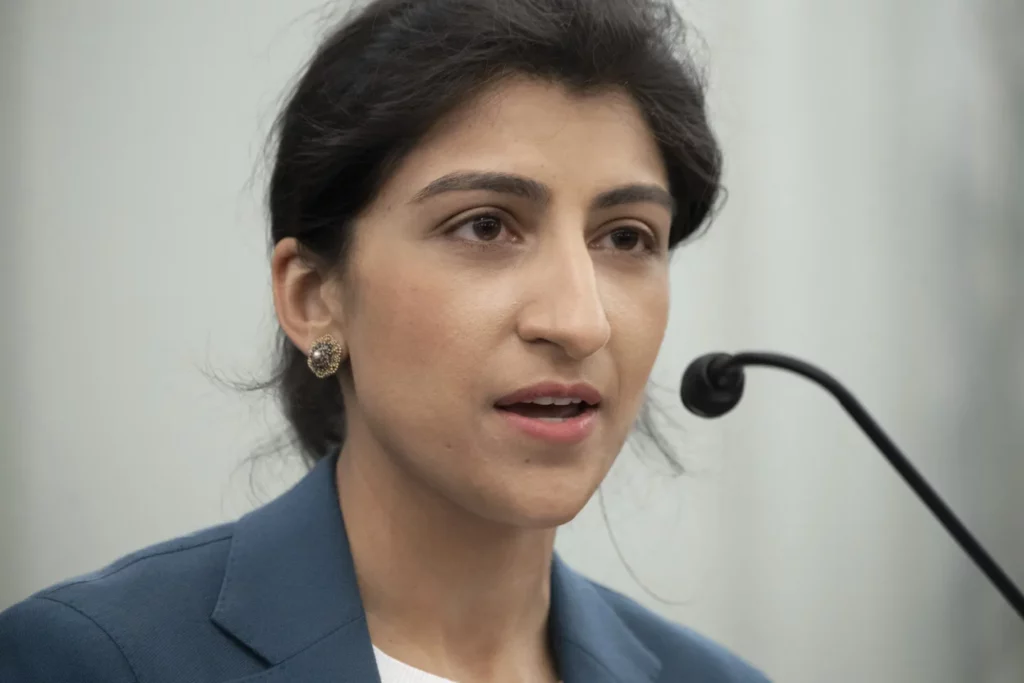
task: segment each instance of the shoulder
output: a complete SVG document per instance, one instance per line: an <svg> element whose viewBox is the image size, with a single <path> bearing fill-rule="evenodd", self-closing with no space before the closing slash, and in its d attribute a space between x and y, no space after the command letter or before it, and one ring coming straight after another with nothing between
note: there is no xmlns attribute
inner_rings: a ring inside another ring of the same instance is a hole
<svg viewBox="0 0 1024 683"><path fill-rule="evenodd" d="M770 680L751 664L714 641L690 629L670 621L618 592L591 581L598 593L623 621L642 644L660 659L662 665L661 680L668 681L698 680L704 683L766 683Z"/></svg>
<svg viewBox="0 0 1024 683"><path fill-rule="evenodd" d="M204 635L198 625L207 624L211 632L215 627L208 621L218 599L234 525L224 525L134 552L103 569L45 589L0 614L0 680L30 682L48 680L109 681L134 681L144 677L139 670L153 661L151 643L162 642L171 657L203 645L194 641ZM210 632L209 638L223 637Z"/></svg>
<svg viewBox="0 0 1024 683"><path fill-rule="evenodd" d="M88 682L110 681L111 683L136 682L138 678L123 653L107 632L89 616L63 603L40 596L33 596L0 614L0 680L21 683L78 680Z"/></svg>
<svg viewBox="0 0 1024 683"><path fill-rule="evenodd" d="M63 604L93 616L99 621L121 621L157 616L163 620L176 613L186 613L213 607L222 581L234 525L223 525L149 547L130 554L102 569L61 583L37 593L34 598Z"/></svg>

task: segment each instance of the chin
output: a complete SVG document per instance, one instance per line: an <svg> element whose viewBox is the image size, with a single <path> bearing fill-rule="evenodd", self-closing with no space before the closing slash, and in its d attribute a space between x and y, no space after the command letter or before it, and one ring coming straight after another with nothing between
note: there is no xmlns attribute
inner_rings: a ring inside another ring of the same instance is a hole
<svg viewBox="0 0 1024 683"><path fill-rule="evenodd" d="M566 486L556 486L554 481L542 483L537 486L530 486L528 482L519 482L520 486L512 487L504 486L503 490L488 492L483 503L483 516L496 522L512 527L527 529L553 529L567 524L575 519L586 506L596 489L596 485L583 487L578 480Z"/></svg>
<svg viewBox="0 0 1024 683"><path fill-rule="evenodd" d="M554 529L567 524L574 520L584 508L585 504L569 506L562 502L555 502L546 506L519 507L507 510L503 522L517 528L538 530L543 529Z"/></svg>
<svg viewBox="0 0 1024 683"><path fill-rule="evenodd" d="M542 530L556 529L568 524L573 521L583 508L582 507L571 510L550 511L543 515L535 513L527 517L523 517L518 520L516 526L523 529Z"/></svg>

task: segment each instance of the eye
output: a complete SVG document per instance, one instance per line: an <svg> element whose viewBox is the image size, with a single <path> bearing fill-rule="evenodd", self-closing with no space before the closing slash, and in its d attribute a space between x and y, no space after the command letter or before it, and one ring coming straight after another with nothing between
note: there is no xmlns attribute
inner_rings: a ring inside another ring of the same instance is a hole
<svg viewBox="0 0 1024 683"><path fill-rule="evenodd" d="M639 254L657 252L657 240L646 230L634 227L624 226L613 230L602 238L610 243L610 248L615 251Z"/></svg>
<svg viewBox="0 0 1024 683"><path fill-rule="evenodd" d="M493 213L484 213L466 219L457 224L448 234L469 242L488 243L499 241L503 231L507 232L504 220L500 215Z"/></svg>

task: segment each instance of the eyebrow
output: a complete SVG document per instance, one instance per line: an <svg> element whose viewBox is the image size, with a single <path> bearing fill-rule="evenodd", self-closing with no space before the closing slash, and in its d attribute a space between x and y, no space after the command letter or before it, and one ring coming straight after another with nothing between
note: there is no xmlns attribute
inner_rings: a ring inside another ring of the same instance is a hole
<svg viewBox="0 0 1024 683"><path fill-rule="evenodd" d="M550 188L544 184L526 177L498 172L462 171L446 175L432 182L415 195L412 203L421 203L431 198L450 192L487 191L511 195L542 204L550 203L552 193ZM615 188L599 194L592 202L591 210L599 210L632 203L654 203L667 209L674 216L676 212L676 201L670 193L659 185L636 183Z"/></svg>

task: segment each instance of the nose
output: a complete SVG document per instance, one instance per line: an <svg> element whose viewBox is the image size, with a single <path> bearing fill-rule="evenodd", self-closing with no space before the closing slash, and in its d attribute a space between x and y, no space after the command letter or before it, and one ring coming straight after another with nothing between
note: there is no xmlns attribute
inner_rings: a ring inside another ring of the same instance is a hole
<svg viewBox="0 0 1024 683"><path fill-rule="evenodd" d="M548 252L537 259L536 268L523 269L529 281L526 286L529 293L518 322L518 334L526 342L547 342L561 348L565 354L577 361L587 358L605 346L610 339L611 327L600 293L594 261L586 244L576 235L576 240L564 240L558 245L552 245Z"/></svg>

